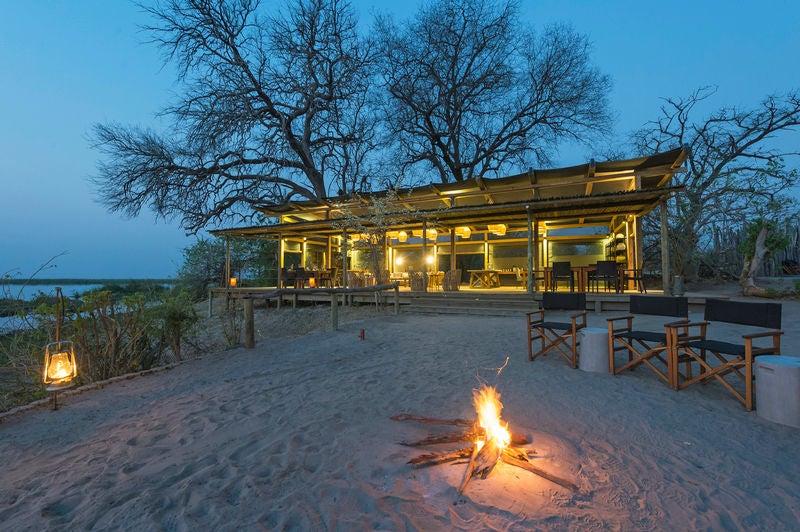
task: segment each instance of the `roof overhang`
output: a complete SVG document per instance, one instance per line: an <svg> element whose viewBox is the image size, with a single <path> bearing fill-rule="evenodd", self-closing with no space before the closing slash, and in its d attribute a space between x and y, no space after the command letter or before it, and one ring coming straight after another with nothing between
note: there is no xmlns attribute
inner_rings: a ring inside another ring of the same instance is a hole
<svg viewBox="0 0 800 532"><path fill-rule="evenodd" d="M687 149L677 149L651 156L620 161L610 161L549 170L532 170L526 173L498 179L485 178L445 184L433 184L413 189L395 191L399 207L413 211L414 217L398 218L397 226L409 228L420 227L423 219L429 224L447 227L493 223L527 223L528 212L535 219L561 225L612 225L619 217L644 215L683 188L668 185L674 174L685 170L681 166L688 156ZM335 220L341 220L345 212L360 219L364 226L369 227L370 199L386 197L390 192L383 191L367 195L341 197L261 206L256 209L268 218L277 218L277 224L210 231L216 235L247 237L304 236L341 234Z"/></svg>

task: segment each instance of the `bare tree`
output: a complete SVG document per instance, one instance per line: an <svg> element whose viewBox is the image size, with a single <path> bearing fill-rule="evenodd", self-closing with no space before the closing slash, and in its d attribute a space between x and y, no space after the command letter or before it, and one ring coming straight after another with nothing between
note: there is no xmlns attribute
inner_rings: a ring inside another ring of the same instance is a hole
<svg viewBox="0 0 800 532"><path fill-rule="evenodd" d="M686 188L669 207L671 270L690 279L696 277L699 264L715 245L715 235L732 227L742 231L749 221L763 218L767 209L776 212L775 205L784 213L791 204L790 191L797 183L797 171L785 169L785 158L800 154L796 149L779 149L774 141L775 135L793 130L800 122L800 94L792 92L785 96L768 96L756 108L748 110L725 107L696 122L693 117L697 107L715 93L715 88L700 88L687 98L667 99L661 109L661 116L634 134L634 141L639 153L646 154L681 145L691 149L687 172L677 175L675 183Z"/></svg>
<svg viewBox="0 0 800 532"><path fill-rule="evenodd" d="M584 141L590 133L604 132L609 122L606 96L611 82L590 63L588 40L565 25L554 25L537 34L518 22L518 10L514 1L477 0L437 0L423 6L412 21L399 26L389 17L379 18L377 26L383 64L381 70L390 97L386 105L389 132L396 142L404 173L416 167L422 172L433 170L443 183L507 172L511 166L525 167L532 162L546 164L558 141L566 139Z"/></svg>
<svg viewBox="0 0 800 532"><path fill-rule="evenodd" d="M373 134L370 113L365 112L374 55L371 47L358 35L355 16L345 0L302 0L290 3L284 15L266 16L256 0L170 0L165 7L144 8L158 20L156 25L147 28L172 61L176 62L187 92L179 103L163 112L175 122L165 135L117 124L97 124L94 130L95 144L105 156L95 180L103 202L111 210L135 217L146 206L165 218L179 217L185 229L196 232L211 222L236 216L239 221L250 219L253 204L287 201L296 195L309 200L360 189L365 184L359 177Z"/></svg>

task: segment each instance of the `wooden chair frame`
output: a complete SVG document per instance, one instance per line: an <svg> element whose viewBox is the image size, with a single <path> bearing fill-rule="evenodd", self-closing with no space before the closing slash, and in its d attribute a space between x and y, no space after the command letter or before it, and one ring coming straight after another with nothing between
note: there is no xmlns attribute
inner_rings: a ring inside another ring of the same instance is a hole
<svg viewBox="0 0 800 532"><path fill-rule="evenodd" d="M612 375L616 375L626 370L632 370L641 365L649 367L659 378L672 388L672 359L671 355L673 338L670 327L675 327L675 332L681 332L680 326L688 324L688 299L684 297L630 295L629 315L607 319L609 332L609 370ZM634 329L634 315L653 315L679 318L664 325L663 332ZM615 354L622 350L628 351L628 361L617 368Z"/></svg>
<svg viewBox="0 0 800 532"><path fill-rule="evenodd" d="M565 358L572 368L577 368L578 362L577 346L578 346L577 332L587 326L586 297L584 293L560 293L544 292L540 310L527 313L528 351L529 360L533 361L551 351L555 351ZM577 314L569 316L570 322L545 321L545 314L546 310L580 310ZM541 344L539 351L534 354L532 345L535 340L539 340Z"/></svg>
<svg viewBox="0 0 800 532"><path fill-rule="evenodd" d="M759 355L780 355L781 319L781 305L777 303L759 303L712 299L707 299L704 314L704 321L684 325L689 334L682 335L676 330L672 330L672 362L674 387L679 390L697 383L706 384L714 380L718 381L744 405L748 412L754 408L754 358ZM713 321L771 329L766 331L741 334L741 343L709 339L708 333ZM699 374L693 377L689 371L686 375L678 373L678 362L685 363L690 370L693 363L697 363L700 370ZM740 393L725 377L730 375L734 375L745 382L745 394ZM755 346L754 339L771 338L769 345ZM708 354L714 355L710 363ZM690 334L697 329L697 334Z"/></svg>

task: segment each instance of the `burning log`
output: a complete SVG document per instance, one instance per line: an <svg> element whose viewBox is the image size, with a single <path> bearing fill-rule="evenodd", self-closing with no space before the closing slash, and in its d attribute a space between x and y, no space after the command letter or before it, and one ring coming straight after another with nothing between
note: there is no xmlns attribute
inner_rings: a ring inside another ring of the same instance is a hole
<svg viewBox="0 0 800 532"><path fill-rule="evenodd" d="M485 437L485 432L479 426L478 428L462 432L451 432L440 435L432 435L417 441L409 442L400 442L401 445L412 447L417 447L450 443L455 443L463 441L476 441ZM531 443L524 435L518 434L511 434L511 444L516 445L525 445Z"/></svg>
<svg viewBox="0 0 800 532"><path fill-rule="evenodd" d="M470 448L466 448L444 453L432 453L420 455L412 459L407 463L419 468L432 466L467 458L471 456L474 450Z"/></svg>

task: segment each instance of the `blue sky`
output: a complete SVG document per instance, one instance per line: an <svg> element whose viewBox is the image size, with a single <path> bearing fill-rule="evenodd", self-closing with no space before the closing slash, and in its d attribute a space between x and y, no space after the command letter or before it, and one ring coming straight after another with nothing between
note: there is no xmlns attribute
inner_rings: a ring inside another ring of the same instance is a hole
<svg viewBox="0 0 800 532"><path fill-rule="evenodd" d="M0 0L3 16L0 20L0 183L0 275L28 276L55 255L54 266L39 277L171 277L181 264L181 250L195 241L174 223L159 221L148 211L132 221L108 212L95 201L96 194L88 179L94 174L99 154L90 147L89 132L95 122L118 122L158 128L156 113L172 101L179 90L170 67L163 67L161 51L149 43L140 26L150 21L135 4L126 0ZM754 107L764 96L800 87L800 4L790 1L673 1L669 2L615 1L521 0L523 19L535 27L554 22L567 22L591 38L595 63L614 80L611 102L617 119L615 127L619 137L608 144L619 145L627 132L657 117L662 97L686 96L700 86L713 85L720 87L709 107L728 105ZM395 14L400 20L414 13L418 1L352 0L364 23L369 23L374 9ZM594 154L569 146L557 156L558 165L581 164ZM800 145L800 133L781 140Z"/></svg>

